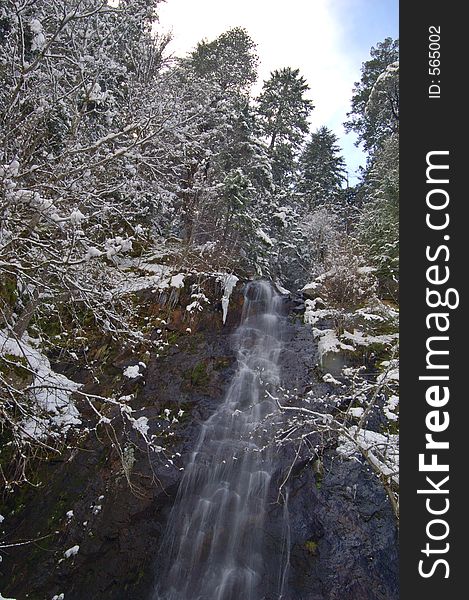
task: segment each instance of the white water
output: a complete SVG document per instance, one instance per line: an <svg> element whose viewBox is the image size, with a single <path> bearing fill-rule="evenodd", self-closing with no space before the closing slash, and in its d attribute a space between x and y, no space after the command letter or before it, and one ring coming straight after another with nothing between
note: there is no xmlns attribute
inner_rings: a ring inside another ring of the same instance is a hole
<svg viewBox="0 0 469 600"><path fill-rule="evenodd" d="M280 298L268 283L260 281L247 284L241 324L236 334L238 364L237 369L223 403L202 427L196 448L185 471L160 549L161 573L151 600L263 600L266 584L271 590L272 582L265 581L269 576L278 580L276 598L283 597L288 556L284 545L284 567L280 567L281 557L277 557L278 567L272 570L272 562L265 550L265 520L269 508L268 497L269 487L275 466L272 450L264 447L266 441L262 423L265 416L277 410L275 403L265 392L274 390L279 383L278 359L282 348ZM288 512L285 508L283 518L288 519ZM288 524L284 523L284 531L288 532Z"/></svg>

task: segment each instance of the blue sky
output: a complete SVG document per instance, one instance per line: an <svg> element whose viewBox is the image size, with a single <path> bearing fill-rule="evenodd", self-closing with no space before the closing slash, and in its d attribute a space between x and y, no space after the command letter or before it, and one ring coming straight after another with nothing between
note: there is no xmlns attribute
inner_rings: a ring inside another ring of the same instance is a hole
<svg viewBox="0 0 469 600"><path fill-rule="evenodd" d="M364 154L354 146L354 136L345 134L342 125L350 106L353 85L360 77L361 63L368 59L370 48L387 36L398 37L398 0L170 0L159 8L160 21L158 29L172 30L174 38L170 48L175 55L183 55L192 49L198 41L204 38L213 39L232 26L244 26L258 46L257 50L260 58L259 80L255 92L259 89L272 70L287 66L298 68L310 85L310 96L316 107L311 116L312 130L324 124L337 134L348 166L350 182L356 181L356 169L365 162Z"/></svg>

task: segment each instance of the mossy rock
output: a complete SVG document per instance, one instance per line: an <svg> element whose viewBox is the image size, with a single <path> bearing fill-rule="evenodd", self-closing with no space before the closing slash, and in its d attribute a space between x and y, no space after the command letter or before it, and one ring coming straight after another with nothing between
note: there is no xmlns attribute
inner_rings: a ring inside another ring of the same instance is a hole
<svg viewBox="0 0 469 600"><path fill-rule="evenodd" d="M220 357L215 360L213 367L213 369L218 371L227 368L231 365L232 361L233 360L229 357Z"/></svg>
<svg viewBox="0 0 469 600"><path fill-rule="evenodd" d="M318 556L318 546L319 546L318 542L317 542L313 540L309 540L304 543L304 546L308 553L314 556Z"/></svg>
<svg viewBox="0 0 469 600"><path fill-rule="evenodd" d="M189 374L190 384L194 387L202 387L206 386L209 382L210 377L207 370L207 366L204 362L200 362L191 370Z"/></svg>

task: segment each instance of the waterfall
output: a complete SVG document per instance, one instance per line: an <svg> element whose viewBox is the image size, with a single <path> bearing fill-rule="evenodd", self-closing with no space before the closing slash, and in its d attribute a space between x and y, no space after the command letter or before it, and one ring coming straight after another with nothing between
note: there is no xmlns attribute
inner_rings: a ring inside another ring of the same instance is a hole
<svg viewBox="0 0 469 600"><path fill-rule="evenodd" d="M199 438L183 476L161 545L159 563L161 573L151 596L152 600L261 600L265 598L266 572L276 572L271 576L279 582L276 598L284 597L285 573L288 563L267 569L267 563L272 561L265 551L265 524L269 506L268 492L275 466L273 451L267 444L267 433L263 425L264 418L278 409L269 392L273 392L280 382L278 360L282 348L281 333L281 298L267 282L257 281L246 285L242 319L234 337L237 351L237 368L224 400L214 414L202 425ZM288 508L282 512L288 518ZM282 528L288 532L288 524Z"/></svg>

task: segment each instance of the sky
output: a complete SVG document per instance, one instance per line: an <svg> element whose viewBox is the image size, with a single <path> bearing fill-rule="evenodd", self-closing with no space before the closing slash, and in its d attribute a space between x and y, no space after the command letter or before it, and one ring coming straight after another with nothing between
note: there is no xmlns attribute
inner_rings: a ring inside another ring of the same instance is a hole
<svg viewBox="0 0 469 600"><path fill-rule="evenodd" d="M240 26L246 29L256 44L260 60L259 79L253 93L258 92L273 70L284 67L298 68L310 86L309 97L313 100L315 107L310 119L312 130L324 125L336 132L348 168L350 185L357 181L357 168L365 163L364 154L354 146L355 138L353 134L346 135L342 124L350 107L353 86L360 78L361 63L369 59L370 48L386 37L398 38L398 0L166 0L159 8L159 31L172 31L173 37L169 50L176 56L184 56L202 39L212 40L231 27Z"/></svg>

